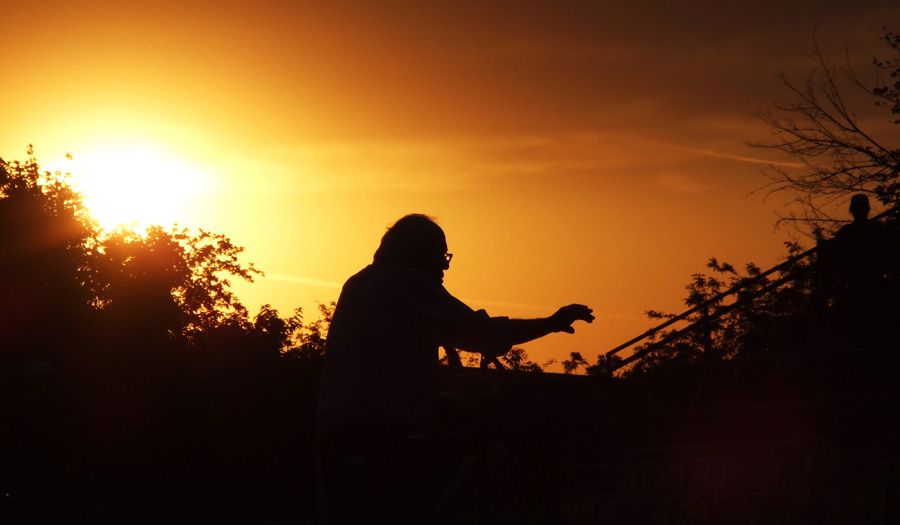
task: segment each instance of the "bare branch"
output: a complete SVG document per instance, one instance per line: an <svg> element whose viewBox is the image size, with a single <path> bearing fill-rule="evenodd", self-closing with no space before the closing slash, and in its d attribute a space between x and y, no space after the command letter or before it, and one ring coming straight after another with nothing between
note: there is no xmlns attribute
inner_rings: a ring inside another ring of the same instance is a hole
<svg viewBox="0 0 900 525"><path fill-rule="evenodd" d="M878 105L890 105L894 114L900 113L900 59L896 56L888 60L874 60L876 73L888 72L894 84L886 84L878 77L870 84L865 83L848 64L843 70L828 63L815 41L813 70L799 84L783 76L782 80L790 99L788 103L774 103L774 110L759 112L758 117L768 125L774 137L771 142L751 143L753 147L778 150L800 165L798 170L772 164L767 169L769 183L760 188L767 198L776 193L789 192L797 194L792 202L801 210L800 215L779 216L778 225L798 226L819 233L833 229L835 223L827 209L856 193L869 193L887 206L900 203L900 147L886 143L885 139L896 140L896 135L877 138L864 128L846 101L843 81L873 97ZM895 53L900 53L900 37L886 29L884 39Z"/></svg>

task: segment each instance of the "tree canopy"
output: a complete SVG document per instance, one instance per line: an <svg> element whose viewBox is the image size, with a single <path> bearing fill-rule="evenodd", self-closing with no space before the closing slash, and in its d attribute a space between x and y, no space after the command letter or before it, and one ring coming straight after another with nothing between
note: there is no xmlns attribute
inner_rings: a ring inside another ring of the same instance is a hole
<svg viewBox="0 0 900 525"><path fill-rule="evenodd" d="M5 341L3 354L29 360L67 346L82 352L104 345L98 341L129 348L175 345L199 345L206 336L229 327L248 337L263 334L272 340L267 346L283 353L295 346L323 350L328 318L308 326L303 324L299 311L285 320L279 317L277 311L266 305L251 322L248 311L231 289L233 279L251 280L260 273L252 264L241 261L242 248L223 235L203 230L191 231L184 228L153 226L139 232L123 228L108 232L100 229L64 173L42 171L30 145L26 161L0 161L0 286L5 294L0 308L0 336Z"/></svg>

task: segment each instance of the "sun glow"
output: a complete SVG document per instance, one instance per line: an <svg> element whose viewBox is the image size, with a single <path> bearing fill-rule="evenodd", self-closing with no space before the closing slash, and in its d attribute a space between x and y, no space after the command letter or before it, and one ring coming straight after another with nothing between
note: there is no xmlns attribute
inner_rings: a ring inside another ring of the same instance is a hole
<svg viewBox="0 0 900 525"><path fill-rule="evenodd" d="M62 171L72 172L72 187L83 195L85 206L102 227L108 230L123 226L139 231L151 225L170 226L175 223L184 223L200 188L206 184L207 178L202 170L160 148L142 145L99 150L76 155Z"/></svg>

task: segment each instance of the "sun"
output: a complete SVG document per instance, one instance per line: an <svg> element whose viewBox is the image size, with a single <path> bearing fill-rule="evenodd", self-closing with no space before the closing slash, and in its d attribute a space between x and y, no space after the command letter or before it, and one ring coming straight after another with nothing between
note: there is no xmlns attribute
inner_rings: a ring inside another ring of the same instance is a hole
<svg viewBox="0 0 900 525"><path fill-rule="evenodd" d="M71 186L82 195L86 207L102 228L109 230L124 227L139 231L151 225L171 226L176 223L184 223L206 178L202 170L162 148L149 145L135 145L96 150L73 156L65 170L71 173Z"/></svg>

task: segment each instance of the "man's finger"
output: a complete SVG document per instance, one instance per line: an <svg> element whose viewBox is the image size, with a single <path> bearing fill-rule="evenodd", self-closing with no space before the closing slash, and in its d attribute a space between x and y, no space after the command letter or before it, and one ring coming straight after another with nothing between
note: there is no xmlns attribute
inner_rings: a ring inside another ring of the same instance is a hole
<svg viewBox="0 0 900 525"><path fill-rule="evenodd" d="M593 315L593 310L587 306L578 304L579 305L571 305L571 309L572 313L576 315L576 319L582 320L588 322L592 322L595 318Z"/></svg>

